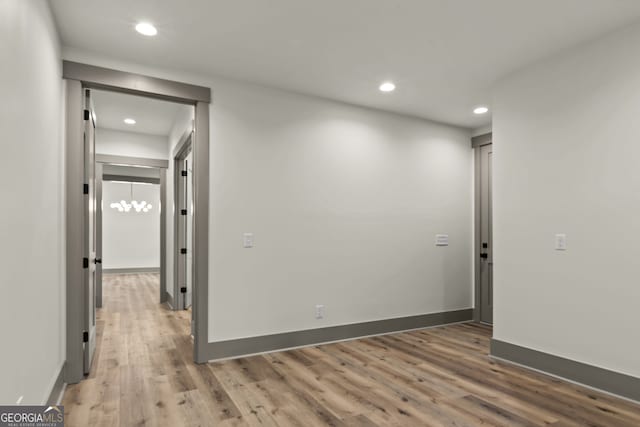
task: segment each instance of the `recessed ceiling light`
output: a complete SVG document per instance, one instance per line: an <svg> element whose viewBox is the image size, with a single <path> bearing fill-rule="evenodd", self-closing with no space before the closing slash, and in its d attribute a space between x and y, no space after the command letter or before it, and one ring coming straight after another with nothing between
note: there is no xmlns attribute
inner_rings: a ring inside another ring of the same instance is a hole
<svg viewBox="0 0 640 427"><path fill-rule="evenodd" d="M158 33L156 27L151 24L147 22L139 22L135 27L136 31L146 36L154 36Z"/></svg>
<svg viewBox="0 0 640 427"><path fill-rule="evenodd" d="M384 82L379 86L379 90L383 92L390 92L394 91L396 87L394 83L390 82Z"/></svg>
<svg viewBox="0 0 640 427"><path fill-rule="evenodd" d="M137 123L136 122L134 119L130 118L125 118L124 120L124 124L125 123L129 125L133 125Z"/></svg>
<svg viewBox="0 0 640 427"><path fill-rule="evenodd" d="M479 115L487 113L489 111L488 107L484 106L480 106L478 107L477 107L473 110L474 114Z"/></svg>

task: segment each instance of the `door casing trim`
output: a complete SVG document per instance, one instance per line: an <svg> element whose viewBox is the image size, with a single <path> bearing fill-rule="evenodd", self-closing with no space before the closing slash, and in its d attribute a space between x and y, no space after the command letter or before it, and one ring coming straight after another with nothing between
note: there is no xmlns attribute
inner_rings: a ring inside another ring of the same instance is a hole
<svg viewBox="0 0 640 427"><path fill-rule="evenodd" d="M492 144L492 133L487 133L485 134L479 135L471 138L472 146L472 148L477 148L486 145Z"/></svg>
<svg viewBox="0 0 640 427"><path fill-rule="evenodd" d="M157 99L193 105L198 102L211 103L211 88L204 87L148 76L86 64L63 60L63 79L82 81L87 88L118 91L116 92L145 96Z"/></svg>
<svg viewBox="0 0 640 427"><path fill-rule="evenodd" d="M96 162L115 165L131 166L164 169L168 168L168 160L164 159L158 159L135 157L115 155L100 154L96 154Z"/></svg>
<svg viewBox="0 0 640 427"><path fill-rule="evenodd" d="M66 249L66 357L64 379L65 383L77 383L83 379L83 342L82 338L84 306L83 300L83 271L82 267L83 249L83 197L82 186L84 178L83 120L81 113L84 107L81 81L66 80L66 119L65 160L66 234L65 238Z"/></svg>
<svg viewBox="0 0 640 427"><path fill-rule="evenodd" d="M66 343L65 383L78 383L84 378L83 369L82 318L84 307L82 299L83 282L82 275L83 240L82 219L83 200L82 185L84 180L83 121L82 112L84 108L82 92L85 88L106 90L187 104L195 106L195 118L193 143L194 171L194 229L195 233L194 282L194 361L205 364L208 339L208 289L209 271L208 258L209 236L209 104L211 100L211 88L204 87L116 70L62 60L63 78L66 89L65 147L66 239Z"/></svg>
<svg viewBox="0 0 640 427"><path fill-rule="evenodd" d="M167 300L167 295L165 291L167 282L166 271L167 254L166 241L166 215L167 210L166 203L166 170L168 166L168 161L161 159L156 159L111 155L102 155L96 154L96 163L101 167L95 171L100 171L99 185L102 190L102 181L116 181L138 182L156 184L160 184L160 267L159 271L160 275L159 303L165 303ZM157 169L160 178L135 177L124 175L113 174L105 175L102 171L102 165L123 165L135 167L141 167L153 169ZM102 281L99 281L96 287L100 303L99 307L102 307ZM101 230L96 230L100 235L100 240L102 243L102 235ZM97 213L102 217L100 209ZM100 191L100 196L102 196L102 191Z"/></svg>

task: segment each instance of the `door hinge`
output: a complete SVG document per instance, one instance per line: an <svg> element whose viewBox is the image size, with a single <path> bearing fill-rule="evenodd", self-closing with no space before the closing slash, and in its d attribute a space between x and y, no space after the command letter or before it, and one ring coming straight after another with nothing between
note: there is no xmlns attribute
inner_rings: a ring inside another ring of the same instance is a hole
<svg viewBox="0 0 640 427"><path fill-rule="evenodd" d="M181 215L186 216L188 212L187 209L181 209Z"/></svg>
<svg viewBox="0 0 640 427"><path fill-rule="evenodd" d="M84 112L84 120L89 120L90 116L90 111L87 109L85 109Z"/></svg>
<svg viewBox="0 0 640 427"><path fill-rule="evenodd" d="M185 254L187 253L187 249L185 248L181 248L180 251L181 254Z"/></svg>
<svg viewBox="0 0 640 427"><path fill-rule="evenodd" d="M180 290L180 292L184 294L185 293L187 293L187 287L181 287Z"/></svg>
<svg viewBox="0 0 640 427"><path fill-rule="evenodd" d="M186 177L188 176L188 171L186 170L182 170L181 172L181 176Z"/></svg>
<svg viewBox="0 0 640 427"><path fill-rule="evenodd" d="M83 184L83 194L88 195L89 193L89 184Z"/></svg>
<svg viewBox="0 0 640 427"><path fill-rule="evenodd" d="M88 268L89 266L89 259L85 257L84 259L83 257L83 268Z"/></svg>
<svg viewBox="0 0 640 427"><path fill-rule="evenodd" d="M83 343L87 343L89 340L89 335L87 331L83 331Z"/></svg>

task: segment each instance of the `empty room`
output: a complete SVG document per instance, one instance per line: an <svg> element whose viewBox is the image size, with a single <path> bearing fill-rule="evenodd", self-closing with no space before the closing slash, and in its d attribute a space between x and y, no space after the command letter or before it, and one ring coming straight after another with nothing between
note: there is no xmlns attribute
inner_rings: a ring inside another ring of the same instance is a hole
<svg viewBox="0 0 640 427"><path fill-rule="evenodd" d="M640 427L640 287L638 283L640 188L640 3L635 0L237 0L134 0L0 0L0 127L5 158L1 173L0 283L5 295L0 313L0 426L549 426Z"/></svg>

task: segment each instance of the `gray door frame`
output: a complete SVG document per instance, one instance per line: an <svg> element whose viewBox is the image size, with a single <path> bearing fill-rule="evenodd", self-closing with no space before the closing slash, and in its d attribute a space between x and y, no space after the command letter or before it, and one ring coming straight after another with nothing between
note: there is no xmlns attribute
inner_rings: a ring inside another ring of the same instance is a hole
<svg viewBox="0 0 640 427"><path fill-rule="evenodd" d="M173 226L174 238L174 246L173 250L174 258L174 303L173 310L179 310L183 308L185 295L180 292L181 282L181 278L186 277L186 268L190 268L186 264L186 257L183 257L180 251L182 241L186 239L185 232L184 216L178 214L181 205L177 202L183 194L182 177L179 171L183 171L183 164L185 159L192 150L193 135L193 131L188 130L180 139L173 151L172 156L174 174L173 190L174 188L174 204L173 208L174 216ZM195 242L195 235L192 235L192 242ZM187 250L193 250L193 248L187 248Z"/></svg>
<svg viewBox="0 0 640 427"><path fill-rule="evenodd" d="M66 201L66 272L67 276L66 299L66 356L64 380L68 383L77 383L83 379L83 361L82 318L85 307L82 297L83 281L82 252L84 237L82 225L84 173L83 121L83 88L98 89L131 94L181 103L195 106L195 119L193 145L194 169L194 306L194 362L206 364L208 339L209 225L209 106L212 92L209 88L63 60L62 65L66 94L66 133L65 150L66 172L65 179Z"/></svg>
<svg viewBox="0 0 640 427"><path fill-rule="evenodd" d="M67 215L66 220L66 277L67 281L66 296L66 355L64 381L68 383L77 383L83 378L83 341L82 337L84 324L83 320L85 304L83 300L84 292L84 270L82 266L84 239L83 220L83 210L84 196L83 192L84 178L84 163L83 118L81 114L84 109L84 101L81 81L66 81L66 113L65 186Z"/></svg>
<svg viewBox="0 0 640 427"><path fill-rule="evenodd" d="M474 283L474 299L475 301L473 315L474 321L481 322L481 259L480 254L482 253L481 226L481 154L480 147L492 144L492 133L488 133L471 138L472 146L474 150L474 229L475 233L474 240L474 273L475 278Z"/></svg>
<svg viewBox="0 0 640 427"><path fill-rule="evenodd" d="M96 154L96 162L99 167L100 175L96 174L99 180L99 198L100 206L97 212L101 218L97 223L98 227L97 232L100 237L98 241L98 247L100 251L99 257L102 258L102 210L104 207L102 203L102 184L103 180L112 181L139 182L156 184L160 184L160 276L159 303L165 303L168 299L168 295L166 291L166 257L166 173L169 161L161 159L151 159L134 157L110 155L104 155ZM156 169L160 179L120 175L105 175L102 173L103 165L120 165ZM100 308L102 305L102 280L100 280L97 284L97 295L100 295ZM101 269L100 279L102 279L102 268Z"/></svg>

